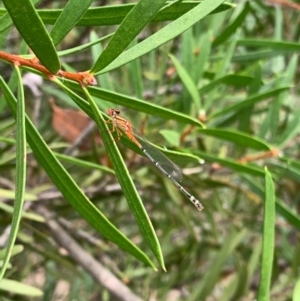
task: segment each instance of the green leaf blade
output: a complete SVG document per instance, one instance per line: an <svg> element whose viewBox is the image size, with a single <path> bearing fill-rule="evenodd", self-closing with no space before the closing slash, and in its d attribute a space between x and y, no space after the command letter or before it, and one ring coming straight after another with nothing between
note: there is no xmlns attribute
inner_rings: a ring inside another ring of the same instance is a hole
<svg viewBox="0 0 300 301"><path fill-rule="evenodd" d="M21 5L19 0L4 0L3 2L9 14L12 19L14 24L30 48L43 65L50 71L55 74L60 68L60 63L55 48L51 39L43 23L30 0L23 0Z"/></svg>
<svg viewBox="0 0 300 301"><path fill-rule="evenodd" d="M163 257L160 245L157 237L149 217L137 192L133 182L123 160L114 140L113 140L100 111L97 106L93 99L86 90L86 94L90 101L91 108L95 117L95 120L102 134L102 138L106 149L108 154L111 159L112 164L130 208L142 233L150 247L153 253L164 270L165 268Z"/></svg>
<svg viewBox="0 0 300 301"><path fill-rule="evenodd" d="M18 98L16 112L16 137L16 165L15 198L14 209L11 228L7 249L3 263L0 273L0 282L1 282L9 262L11 254L17 235L21 219L23 207L25 196L26 174L26 151L25 116L25 103L24 92L22 82L21 73L18 67L16 67L18 82Z"/></svg>
<svg viewBox="0 0 300 301"><path fill-rule="evenodd" d="M51 31L50 35L53 41L54 45L57 45L70 31L78 22L82 17L85 13L93 1L94 0L84 0L86 1L78 0L70 0L65 7L57 19Z"/></svg>
<svg viewBox="0 0 300 301"><path fill-rule="evenodd" d="M109 221L90 201L77 185L69 174L60 163L36 130L29 119L30 118L26 118L26 130L28 142L35 156L59 190L61 191L63 195L78 212L98 231L121 248L127 252L151 267L155 268L151 260ZM0 77L0 85L11 109L15 115L16 107L16 101L13 95L8 88L2 77Z"/></svg>
<svg viewBox="0 0 300 301"><path fill-rule="evenodd" d="M271 174L270 174L266 168L265 181L265 193L264 216L263 236L262 247L262 252L261 271L259 288L258 293L258 301L265 301L270 300L270 290L272 271L274 254L275 238L275 195L274 186Z"/></svg>
<svg viewBox="0 0 300 301"><path fill-rule="evenodd" d="M158 0L154 1L144 0L140 0L128 14L125 18L105 49L99 57L92 68L91 72L95 73L101 70L112 62L116 58L121 54L130 43L140 32L153 18L162 7L167 0Z"/></svg>
<svg viewBox="0 0 300 301"><path fill-rule="evenodd" d="M88 10L76 25L77 26L98 26L117 25L121 23L129 12L131 11L135 4L128 3L128 4L99 7L92 7L88 9ZM151 22L171 21L177 19L185 13L197 6L202 1L192 1L194 2L186 1L178 1L178 2L158 12ZM38 11L39 15L43 20L45 24L49 24L53 25L56 21L62 11L61 9L43 9ZM209 14L214 14L228 10L234 8L234 5L230 3L224 3L219 6ZM0 14L1 16L1 9Z"/></svg>
<svg viewBox="0 0 300 301"><path fill-rule="evenodd" d="M43 292L41 290L30 285L25 284L14 280L8 279L2 279L0 282L0 291L7 291L7 292L25 296L38 297L43 296Z"/></svg>
<svg viewBox="0 0 300 301"><path fill-rule="evenodd" d="M197 22L209 14L222 4L225 0L205 0L189 11L185 14L174 21L165 27L142 42L121 54L121 55L106 67L102 69L100 73L105 73L121 66L157 48L163 44L171 40L189 28Z"/></svg>
<svg viewBox="0 0 300 301"><path fill-rule="evenodd" d="M256 150L263 151L267 151L272 149L273 148L261 139L254 137L242 132L227 129L211 128L207 128L205 129L198 129L198 130L201 134L219 138L225 140L232 142L238 145L251 148Z"/></svg>

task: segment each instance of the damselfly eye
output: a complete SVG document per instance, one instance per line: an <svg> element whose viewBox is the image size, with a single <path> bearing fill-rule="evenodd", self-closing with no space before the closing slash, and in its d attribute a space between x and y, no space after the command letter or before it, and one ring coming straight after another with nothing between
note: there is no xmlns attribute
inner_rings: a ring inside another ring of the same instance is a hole
<svg viewBox="0 0 300 301"><path fill-rule="evenodd" d="M107 110L107 114L111 116L115 117L120 115L120 110L118 109L108 108Z"/></svg>

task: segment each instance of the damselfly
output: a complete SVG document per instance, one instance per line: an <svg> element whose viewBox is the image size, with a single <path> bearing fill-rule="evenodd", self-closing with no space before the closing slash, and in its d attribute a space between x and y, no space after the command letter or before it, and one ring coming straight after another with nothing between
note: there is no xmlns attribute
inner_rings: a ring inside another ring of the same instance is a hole
<svg viewBox="0 0 300 301"><path fill-rule="evenodd" d="M120 130L135 144L141 149L141 150L161 172L169 178L181 192L185 194L188 198L195 206L199 210L204 209L203 205L180 184L178 182L182 179L182 174L180 168L161 152L156 148L149 143L139 132L132 127L130 121L120 116L120 110L111 108L107 110L108 115L111 116L113 129L112 130L117 132L118 138L120 135Z"/></svg>

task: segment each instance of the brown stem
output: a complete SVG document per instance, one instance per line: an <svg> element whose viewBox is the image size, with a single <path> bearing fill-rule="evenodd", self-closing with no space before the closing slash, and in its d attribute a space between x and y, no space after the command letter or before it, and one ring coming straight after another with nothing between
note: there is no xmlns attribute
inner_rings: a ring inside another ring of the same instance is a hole
<svg viewBox="0 0 300 301"><path fill-rule="evenodd" d="M90 73L88 71L84 72L68 72L61 70L60 70L55 74L51 73L49 70L39 63L38 59L35 57L31 59L27 59L23 58L18 55L11 54L1 51L0 52L0 59L2 59L11 63L15 65L22 66L26 66L41 72L42 73L48 78L53 81L54 76L57 76L72 80L77 82L82 86L96 85L98 83L97 82L94 76Z"/></svg>

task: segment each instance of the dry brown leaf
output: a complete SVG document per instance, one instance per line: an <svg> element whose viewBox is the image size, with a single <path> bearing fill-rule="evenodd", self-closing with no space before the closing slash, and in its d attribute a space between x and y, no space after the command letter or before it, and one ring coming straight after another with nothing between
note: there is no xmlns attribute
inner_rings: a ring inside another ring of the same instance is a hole
<svg viewBox="0 0 300 301"><path fill-rule="evenodd" d="M71 143L71 144L75 142L85 129L90 125L91 121L87 115L81 111L71 109L67 109L61 108L57 106L52 97L48 100L53 111L52 120L52 125L57 134L65 140ZM90 133L82 142L79 146L83 149L87 149L91 148L92 143L92 139ZM101 142L100 136L96 136L96 141L97 143Z"/></svg>

